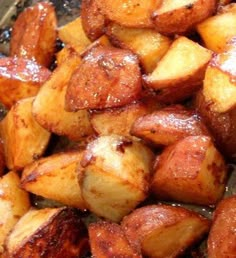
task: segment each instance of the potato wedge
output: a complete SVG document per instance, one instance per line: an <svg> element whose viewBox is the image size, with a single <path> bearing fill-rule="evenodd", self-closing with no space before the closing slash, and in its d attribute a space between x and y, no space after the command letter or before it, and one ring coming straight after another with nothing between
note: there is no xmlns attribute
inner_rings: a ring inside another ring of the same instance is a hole
<svg viewBox="0 0 236 258"><path fill-rule="evenodd" d="M153 156L149 149L140 143L129 138L116 135L112 135L108 136L101 136L94 141L88 144L84 157L81 164L84 168L82 172L80 172L79 180L83 197L89 210L100 216L116 222L119 221L142 201L147 197L149 186L148 180L150 175L150 168Z"/></svg>
<svg viewBox="0 0 236 258"><path fill-rule="evenodd" d="M49 141L50 137L50 133L40 126L35 120L31 112L32 108L32 103L35 98L27 98L19 101L14 105L8 113L6 117L0 122L0 133L3 141L5 158L8 169L21 170L28 164L37 159L42 155Z"/></svg>
<svg viewBox="0 0 236 258"><path fill-rule="evenodd" d="M183 208L164 205L150 205L135 210L130 214L124 218L121 224L127 238L132 246L146 257L153 257L157 258L170 257L179 257L185 250L198 241L208 232L210 224L209 220L194 212Z"/></svg>
<svg viewBox="0 0 236 258"><path fill-rule="evenodd" d="M161 155L157 159L155 170L151 185L151 190L158 199L165 200L174 200L186 203L205 205L213 205L222 198L225 188L227 176L227 168L222 156L221 155L214 146L211 139L207 136L190 136L165 149Z"/></svg>
<svg viewBox="0 0 236 258"><path fill-rule="evenodd" d="M79 165L83 155L82 151L72 151L70 152L60 153L35 161L29 165L25 167L22 174L21 183L21 187L27 191L46 198L53 200L58 201L63 204L81 209L81 210L86 209L85 204L81 196L81 192L77 177L77 168Z"/></svg>
<svg viewBox="0 0 236 258"><path fill-rule="evenodd" d="M128 1L122 0L107 0L103 1L98 1L100 7L102 11L105 15L107 19L127 27L142 28L149 28L153 27L152 14L161 4L163 2L160 0L148 0L150 1L142 0L132 0Z"/></svg>
<svg viewBox="0 0 236 258"><path fill-rule="evenodd" d="M73 73L77 68L81 62L80 57L76 53L72 53L60 66L55 69L50 78L43 86L40 90L35 99L33 103L32 110L33 115L35 119L41 126L49 131L54 133L58 135L63 135L68 137L69 139L77 141L84 137L89 135L93 133L93 131L89 119L87 110L80 110L76 112L68 112L64 110L65 104L65 97L68 84Z"/></svg>
<svg viewBox="0 0 236 258"><path fill-rule="evenodd" d="M39 65L35 62L27 59L14 57L15 58L9 57L0 58L0 102L5 105L6 108L10 109L12 105L14 105L19 99L35 96L39 90L42 84L50 77L51 73L48 69L43 67Z"/></svg>
<svg viewBox="0 0 236 258"><path fill-rule="evenodd" d="M147 86L155 90L161 90L167 88L171 91L171 86L175 92L175 88L178 88L179 94L185 95L186 92L192 92L196 91L196 88L200 88L204 78L206 67L212 56L212 52L202 47L198 44L187 38L182 36L176 39L172 44L168 51L157 65L154 71L150 74L143 77L145 82ZM189 90L194 88L194 91Z"/></svg>
<svg viewBox="0 0 236 258"><path fill-rule="evenodd" d="M212 110L219 113L224 113L236 107L236 81L235 83L236 75L235 62L236 54L236 50L231 51L222 53L217 55L213 57L206 70L203 88L203 94L207 102L211 107Z"/></svg>
<svg viewBox="0 0 236 258"><path fill-rule="evenodd" d="M82 256L83 253L88 244L87 239L87 234L86 229L79 216L76 210L68 208L53 208L55 209L45 208L47 209L35 210L31 210L28 212L20 219L7 239L6 244L6 257L17 258L26 258L33 257L31 258L62 257L67 257L74 258Z"/></svg>
<svg viewBox="0 0 236 258"><path fill-rule="evenodd" d="M236 127L236 108L233 109L227 112L223 113L216 112L212 110L212 105L209 105L201 91L197 95L195 103L196 108L204 120L205 123L208 127L215 140L217 148L231 161L236 161L236 133L235 135Z"/></svg>
<svg viewBox="0 0 236 258"><path fill-rule="evenodd" d="M164 146L170 145L188 136L195 135L209 135L209 131L199 116L193 111L187 109L180 105L172 106L157 111L140 117L136 120L132 126L131 130L131 134L154 144Z"/></svg>
<svg viewBox="0 0 236 258"><path fill-rule="evenodd" d="M137 253L130 245L120 225L113 223L105 221L90 224L88 228L90 245L91 245L92 256L95 258L101 258L118 257L141 258L142 256Z"/></svg>
<svg viewBox="0 0 236 258"><path fill-rule="evenodd" d="M17 222L20 218L22 216L29 210L30 206L30 202L28 193L23 190L19 187L20 183L20 179L16 172L8 172L7 174L0 178L0 194L1 192L0 199L0 257L3 252L4 248L4 242L7 236Z"/></svg>
<svg viewBox="0 0 236 258"><path fill-rule="evenodd" d="M99 7L99 0L82 0L81 7L81 20L83 28L88 38L92 41L96 40L104 34L105 22L105 17L100 8Z"/></svg>
<svg viewBox="0 0 236 258"><path fill-rule="evenodd" d="M77 70L73 74L68 86L66 94L66 110L74 112L80 109L98 109L122 106L138 99L141 91L141 75L137 58L131 51L109 47L99 47L91 49L83 59L81 64Z"/></svg>
<svg viewBox="0 0 236 258"><path fill-rule="evenodd" d="M228 10L211 17L207 19L200 23L196 26L197 30L201 37L204 42L205 46L209 49L217 53L221 53L225 51L227 47L227 43L230 39L236 35L236 12L231 9L228 9Z"/></svg>
<svg viewBox="0 0 236 258"><path fill-rule="evenodd" d="M235 235L236 227L236 218L235 214L236 206L236 197L235 195L222 200L219 204L214 212L213 221L208 240L208 254L209 258L222 258L235 257L236 253L236 233Z"/></svg>
<svg viewBox="0 0 236 258"><path fill-rule="evenodd" d="M16 21L13 26L12 34L10 42L10 55L15 56L22 57L35 60L38 63L44 66L48 67L52 63L56 45L57 31L56 32L57 22L56 17L55 10L52 4L48 2L44 2L42 3L37 3L35 6L27 8L19 15Z"/></svg>
<svg viewBox="0 0 236 258"><path fill-rule="evenodd" d="M153 29L147 29L129 28L119 25L115 23L110 23L106 29L106 33L109 37L112 42L115 46L130 50L137 54L144 69L146 73L151 73L157 65L158 61L162 58L169 48L172 40L167 37L162 35Z"/></svg>
<svg viewBox="0 0 236 258"><path fill-rule="evenodd" d="M211 16L215 12L217 5L218 0L181 0L183 1L175 0L165 0L157 10L156 9L152 16L155 25L155 29L159 32L165 35L185 34L194 30L194 26L200 22Z"/></svg>

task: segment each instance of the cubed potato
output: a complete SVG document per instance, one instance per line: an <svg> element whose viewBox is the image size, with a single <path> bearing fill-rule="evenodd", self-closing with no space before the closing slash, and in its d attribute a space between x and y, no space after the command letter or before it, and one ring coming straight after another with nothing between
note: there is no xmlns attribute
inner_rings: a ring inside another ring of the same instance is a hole
<svg viewBox="0 0 236 258"><path fill-rule="evenodd" d="M6 244L6 257L17 258L26 258L33 257L31 258L48 257L68 257L72 258L81 257L88 244L86 229L79 216L76 210L68 208L53 208L55 209L45 208L46 209L35 210L31 210L24 215L18 222L7 239Z"/></svg>
<svg viewBox="0 0 236 258"><path fill-rule="evenodd" d="M208 232L210 224L209 220L194 212L180 207L175 207L164 205L150 205L135 210L123 219L121 225L131 245L135 249L142 253L144 257L162 258L165 257L179 257L188 248L193 244L197 242Z"/></svg>
<svg viewBox="0 0 236 258"><path fill-rule="evenodd" d="M144 69L146 73L151 73L157 65L158 61L162 58L169 48L172 40L167 37L162 35L153 29L147 29L129 28L119 25L115 23L111 23L106 29L106 33L109 37L113 44L118 47L129 49L137 54Z"/></svg>
<svg viewBox="0 0 236 258"><path fill-rule="evenodd" d="M46 198L53 200L58 201L63 204L81 209L86 209L85 204L81 196L81 192L77 177L78 175L77 170L83 155L82 151L73 151L68 152L56 154L36 161L25 167L22 174L21 183L21 187L27 191Z"/></svg>
<svg viewBox="0 0 236 258"><path fill-rule="evenodd" d="M83 51L87 46L91 44L91 42L90 40L85 33L83 29L81 18L82 17L79 17L77 18L71 22L70 22L63 26L58 29L58 35L61 41L63 41L67 46L67 44L73 47L79 53Z"/></svg>
<svg viewBox="0 0 236 258"><path fill-rule="evenodd" d="M222 156L221 155L214 146L211 139L207 136L190 136L183 139L165 149L161 155L157 159L155 170L151 185L151 190L158 199L165 200L174 200L187 203L206 205L213 205L222 198L225 188L227 176L227 168Z"/></svg>
<svg viewBox="0 0 236 258"><path fill-rule="evenodd" d="M155 29L159 32L165 35L185 34L194 30L194 26L200 22L211 16L215 12L217 5L218 0L181 0L183 1L175 0L166 0L162 1L162 5L152 14L154 25L155 23Z"/></svg>
<svg viewBox="0 0 236 258"><path fill-rule="evenodd" d="M91 123L93 128L98 135L105 135L116 134L126 136L130 136L130 130L132 125L136 119L150 112L150 108L145 104L141 102L137 102L125 106L111 109L106 109L99 112L97 111L91 113Z"/></svg>
<svg viewBox="0 0 236 258"><path fill-rule="evenodd" d="M173 42L171 46L167 52L157 65L154 71L150 74L143 77L145 82L147 86L155 90L160 90L168 88L171 93L173 87L173 95L175 98L176 92L175 88L178 88L178 96L185 96L187 91L191 96L197 88L199 89L203 81L207 65L210 60L212 56L212 52L202 47L198 44L187 38L182 36L178 38Z"/></svg>
<svg viewBox="0 0 236 258"><path fill-rule="evenodd" d="M27 98L19 101L14 105L8 113L6 117L0 122L0 133L3 141L5 158L8 169L20 170L24 168L25 166L41 156L46 148L50 138L50 133L40 126L35 120L31 112L32 108L32 103L34 98Z"/></svg>
<svg viewBox="0 0 236 258"><path fill-rule="evenodd" d="M93 131L89 119L89 115L87 110L80 110L76 112L69 112L65 111L65 97L68 84L73 73L77 68L81 62L80 57L76 53L72 53L60 66L55 69L50 78L42 87L36 97L33 103L32 110L33 115L36 120L41 126L49 131L54 133L58 135L62 135L66 136L70 139L77 141L84 137L89 135L93 133Z"/></svg>
<svg viewBox="0 0 236 258"><path fill-rule="evenodd" d="M204 124L200 117L193 111L187 109L180 105L170 106L146 115L139 117L134 123L131 129L131 134L154 144L163 146L170 145L188 136L195 135L209 135L208 129Z"/></svg>
<svg viewBox="0 0 236 258"><path fill-rule="evenodd" d="M197 95L195 103L196 108L204 120L205 124L207 125L215 139L217 148L231 161L236 161L236 133L235 135L236 129L236 108L224 113L215 112L206 100L201 90Z"/></svg>
<svg viewBox="0 0 236 258"><path fill-rule="evenodd" d="M17 222L20 218L22 216L29 210L30 206L30 202L28 193L23 190L19 187L20 185L20 179L16 172L8 172L7 174L0 178L0 235L0 257L4 249L4 242L7 236Z"/></svg>
<svg viewBox="0 0 236 258"><path fill-rule="evenodd" d="M57 34L56 27L57 29L57 22L56 17L55 10L52 4L48 2L44 2L42 3L37 3L35 6L27 8L19 15L16 21L13 26L11 39L10 42L10 55L15 56L22 57L35 60L38 63L44 66L48 67L52 63L53 57L55 51Z"/></svg>
<svg viewBox="0 0 236 258"><path fill-rule="evenodd" d="M235 66L236 50L231 51L222 53L217 55L213 57L206 70L203 88L203 94L206 100L206 101L213 111L221 113L224 113L236 107L236 70Z"/></svg>
<svg viewBox="0 0 236 258"><path fill-rule="evenodd" d="M81 20L83 28L88 38L92 41L96 40L97 39L103 35L105 26L105 17L103 13L99 7L99 0L82 0L81 7Z"/></svg>
<svg viewBox="0 0 236 258"><path fill-rule="evenodd" d="M102 222L93 223L89 225L88 229L92 255L95 258L103 258L120 257L139 258L143 257L137 253L130 245L120 225L113 223L105 221L100 221Z"/></svg>
<svg viewBox="0 0 236 258"><path fill-rule="evenodd" d="M224 52L227 46L227 42L233 37L236 35L236 11L231 9L228 9L228 10L211 17L207 19L200 23L196 26L197 30L204 42L206 47L211 50L217 53L221 53Z"/></svg>
<svg viewBox="0 0 236 258"><path fill-rule="evenodd" d="M144 28L149 28L153 27L152 14L163 2L160 0L148 0L150 1L142 0L132 0L128 1L122 0L106 0L104 1L98 1L100 7L102 11L105 15L107 19L127 27Z"/></svg>
<svg viewBox="0 0 236 258"><path fill-rule="evenodd" d="M236 194L223 200L219 203L214 213L212 226L210 232L208 239L208 258L224 258L235 257L236 253L236 218L235 214L236 208Z"/></svg>
<svg viewBox="0 0 236 258"><path fill-rule="evenodd" d="M81 163L84 168L82 172L80 172L79 180L83 197L87 205L89 210L93 212L97 215L116 222L120 221L122 217L126 215L131 211L142 201L148 196L149 184L150 168L153 156L149 149L137 141L132 140L126 137L115 135L111 135L109 136L101 136L94 141L88 144L86 151Z"/></svg>
<svg viewBox="0 0 236 258"><path fill-rule="evenodd" d="M35 62L27 59L14 57L15 58L9 57L0 58L0 102L5 105L6 108L10 109L12 105L14 105L18 100L36 95L40 88L43 83L50 77L51 73L48 69L43 67L39 65Z"/></svg>
<svg viewBox="0 0 236 258"><path fill-rule="evenodd" d="M91 49L83 59L81 64L72 76L67 89L66 98L66 110L75 112L80 109L98 109L122 106L138 99L142 88L141 81L141 74L137 58L131 51L110 47L97 47Z"/></svg>

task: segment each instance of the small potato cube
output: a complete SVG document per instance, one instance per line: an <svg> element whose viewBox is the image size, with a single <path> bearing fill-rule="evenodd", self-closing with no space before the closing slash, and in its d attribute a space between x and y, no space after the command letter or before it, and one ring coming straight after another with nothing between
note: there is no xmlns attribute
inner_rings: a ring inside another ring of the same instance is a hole
<svg viewBox="0 0 236 258"><path fill-rule="evenodd" d="M35 194L49 199L58 201L63 204L81 209L85 209L86 207L84 202L81 196L81 192L77 177L78 176L77 169L79 165L82 158L83 152L81 151L76 151L72 152L69 152L57 154L35 161L29 165L23 170L21 182L21 187L27 191Z"/></svg>
<svg viewBox="0 0 236 258"><path fill-rule="evenodd" d="M203 88L203 94L208 104L214 112L224 113L236 107L236 81L235 83L236 75L235 61L236 55L236 50L231 51L222 53L217 55L213 57L206 70Z"/></svg>
<svg viewBox="0 0 236 258"><path fill-rule="evenodd" d="M232 11L232 8L227 11L222 12L224 13L220 13L207 19L197 25L197 30L204 42L206 47L211 50L217 53L221 53L225 51L227 47L227 43L230 39L236 35L236 10Z"/></svg>
<svg viewBox="0 0 236 258"><path fill-rule="evenodd" d="M52 62L56 44L57 33L56 29L57 25L55 10L52 4L48 2L42 2L44 3L39 3L32 7L26 8L18 17L16 21L13 26L12 34L10 44L10 55L15 56L22 57L35 60L38 63L44 66L48 67Z"/></svg>
<svg viewBox="0 0 236 258"><path fill-rule="evenodd" d="M171 106L140 117L135 121L131 129L131 134L135 136L139 137L152 143L158 145L164 146L172 144L179 140L192 135L209 135L208 129L204 124L199 116L195 112L186 109L180 105Z"/></svg>
<svg viewBox="0 0 236 258"><path fill-rule="evenodd" d="M19 187L20 183L20 179L16 172L8 172L7 174L0 178L0 257L4 249L3 246L6 238L9 233L20 218L22 216L29 210L30 206L30 202L28 193L23 190Z"/></svg>
<svg viewBox="0 0 236 258"><path fill-rule="evenodd" d="M209 220L194 212L183 208L164 205L150 205L135 210L130 214L124 218L121 224L126 236L132 247L142 253L144 257L162 258L167 257L179 257L188 248L193 244L197 242L208 232L210 224Z"/></svg>
<svg viewBox="0 0 236 258"><path fill-rule="evenodd" d="M76 112L69 112L65 111L65 97L68 84L73 73L77 68L81 62L80 57L76 53L72 53L60 66L55 69L50 78L42 87L36 97L33 103L32 110L33 115L35 119L41 126L49 131L54 133L58 135L62 135L66 136L70 139L77 141L83 137L92 134L93 132L89 119L89 115L87 110L80 110Z"/></svg>
<svg viewBox="0 0 236 258"><path fill-rule="evenodd" d="M212 15L216 9L218 0L181 0L183 1L177 0L164 0L159 8L152 15L156 30L165 35L184 34L191 32L196 24L204 20Z"/></svg>
<svg viewBox="0 0 236 258"><path fill-rule="evenodd" d="M0 133L3 141L5 158L8 169L20 170L24 168L25 166L41 156L46 148L50 138L50 133L40 126L35 120L32 114L32 103L34 98L27 98L19 101L14 105L8 113L6 117L0 122Z"/></svg>
<svg viewBox="0 0 236 258"><path fill-rule="evenodd" d="M99 7L99 0L82 0L81 7L81 20L83 28L88 38L92 41L96 40L97 39L103 35L105 26L105 17L100 8Z"/></svg>
<svg viewBox="0 0 236 258"><path fill-rule="evenodd" d="M137 58L131 51L110 47L99 47L95 48L92 48L83 59L81 64L72 76L67 89L66 98L66 110L73 112L82 109L98 109L122 106L138 99L140 95L142 87L141 82L141 74Z"/></svg>
<svg viewBox="0 0 236 258"><path fill-rule="evenodd" d="M129 49L137 54L144 69L146 73L151 73L154 69L159 61L164 55L170 47L171 41L168 37L163 36L153 29L147 29L129 28L119 25L115 23L111 23L106 29L106 33L114 45L125 49Z"/></svg>
<svg viewBox="0 0 236 258"><path fill-rule="evenodd" d="M94 141L88 144L86 151L81 164L84 168L82 172L80 172L79 180L81 187L82 195L90 211L94 212L95 214L116 222L120 221L123 217L131 211L142 201L147 197L149 186L148 182L150 174L150 168L153 156L149 149L137 141L131 140L129 138L116 135L111 135L109 136L101 136Z"/></svg>
<svg viewBox="0 0 236 258"><path fill-rule="evenodd" d="M6 257L17 258L23 258L58 257L56 258L63 257L74 258L81 257L88 244L86 228L82 222L78 213L75 209L67 208L53 208L55 209L45 208L46 209L34 210L32 209L23 216L16 225L6 241Z"/></svg>
<svg viewBox="0 0 236 258"><path fill-rule="evenodd" d="M208 241L208 258L224 258L235 257L236 253L236 233L235 235L236 229L236 194L223 200L219 203L214 213L212 226L209 234Z"/></svg>
<svg viewBox="0 0 236 258"><path fill-rule="evenodd" d="M0 58L0 102L5 105L6 108L10 109L18 100L29 97L35 96L39 90L42 84L50 77L51 73L48 69L43 67L39 65L35 62L27 59L14 57L15 58L8 57L4 58Z"/></svg>
<svg viewBox="0 0 236 258"><path fill-rule="evenodd" d="M142 256L137 253L130 245L120 225L104 221L99 222L90 224L88 228L89 234L89 239L91 247L92 255L95 258L105 258L118 257L141 258Z"/></svg>
<svg viewBox="0 0 236 258"><path fill-rule="evenodd" d="M223 158L214 146L211 140L208 136L190 136L183 139L165 149L161 155L157 159L155 170L151 185L151 189L156 197L162 200L174 200L186 203L190 203L204 205L213 205L222 198L225 188L227 173L227 168Z"/></svg>
<svg viewBox="0 0 236 258"><path fill-rule="evenodd" d="M212 52L200 46L200 45L185 37L180 37L174 41L171 46L167 52L157 65L154 71L150 74L144 76L144 81L147 86L155 90L160 90L168 88L170 92L173 87L173 96L175 97L176 94L175 89L178 88L179 96L184 95L189 92L190 97L196 90L200 88L204 78L206 67L212 56Z"/></svg>

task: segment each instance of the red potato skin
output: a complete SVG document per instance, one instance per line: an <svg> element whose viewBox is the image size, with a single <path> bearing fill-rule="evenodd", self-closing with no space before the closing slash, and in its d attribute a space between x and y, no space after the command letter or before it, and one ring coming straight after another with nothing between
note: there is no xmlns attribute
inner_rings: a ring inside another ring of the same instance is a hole
<svg viewBox="0 0 236 258"><path fill-rule="evenodd" d="M98 47L91 50L84 58L81 64L72 76L71 80L70 80L66 94L66 105L65 107L67 111L75 111L88 108L93 109L98 109L122 106L138 99L139 99L142 87L141 82L141 74L137 58L131 51L119 49L111 47Z"/></svg>

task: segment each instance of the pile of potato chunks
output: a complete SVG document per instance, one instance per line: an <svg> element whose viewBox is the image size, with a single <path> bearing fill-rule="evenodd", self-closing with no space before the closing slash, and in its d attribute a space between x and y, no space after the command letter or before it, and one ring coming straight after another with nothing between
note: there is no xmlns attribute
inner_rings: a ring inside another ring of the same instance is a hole
<svg viewBox="0 0 236 258"><path fill-rule="evenodd" d="M203 0L82 0L80 17L58 28L55 10L50 2L42 2L25 9L18 17L13 27L10 45L10 55L0 59L0 101L9 111L0 122L0 257L6 258L51 257L82 257L90 250L94 258L124 257L145 257L160 258L181 256L208 235L207 242L208 258L221 258L236 257L236 196L223 198L229 174L227 164L236 160L236 5L233 1ZM193 211L165 203L169 201L215 207L212 221ZM56 153L46 153L52 134L74 141L73 148ZM37 209L30 204L30 193L62 203L61 207ZM97 216L97 221L85 226L83 218L86 210ZM62 50L56 51L57 37L65 44ZM51 72L50 65L56 60L57 67Z"/></svg>

